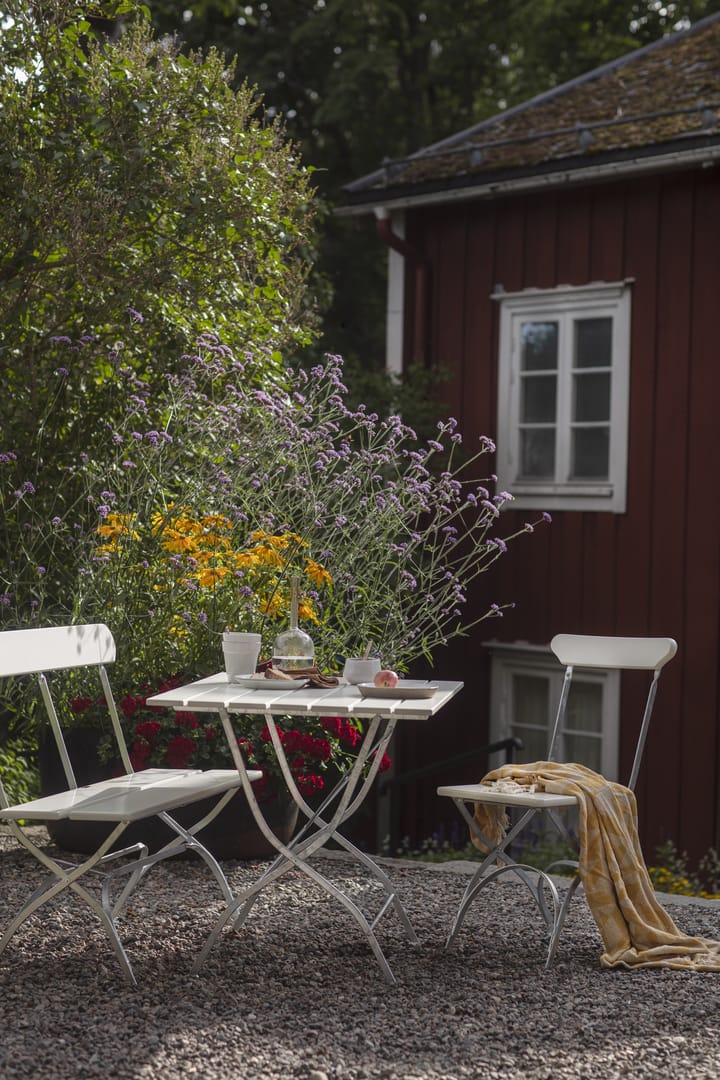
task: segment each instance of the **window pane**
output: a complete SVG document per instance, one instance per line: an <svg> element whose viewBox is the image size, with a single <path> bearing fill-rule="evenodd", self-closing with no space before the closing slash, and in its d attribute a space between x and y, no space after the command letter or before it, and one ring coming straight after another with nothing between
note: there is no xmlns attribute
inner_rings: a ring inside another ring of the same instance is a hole
<svg viewBox="0 0 720 1080"><path fill-rule="evenodd" d="M607 421L610 417L610 373L587 373L574 375L574 395L575 399L574 416L575 421Z"/></svg>
<svg viewBox="0 0 720 1080"><path fill-rule="evenodd" d="M584 765L596 772L601 772L601 744L599 739L588 736L566 735L564 739L564 754L565 760Z"/></svg>
<svg viewBox="0 0 720 1080"><path fill-rule="evenodd" d="M607 479L609 474L609 427L599 428L578 428L573 430L573 439L571 479Z"/></svg>
<svg viewBox="0 0 720 1080"><path fill-rule="evenodd" d="M576 678L572 683L567 705L565 721L566 729L577 731L600 733L602 729L602 710L603 688L601 683L582 681Z"/></svg>
<svg viewBox="0 0 720 1080"><path fill-rule="evenodd" d="M521 326L521 349L522 361L521 366L523 371L540 370L556 370L557 364L558 322L523 322Z"/></svg>
<svg viewBox="0 0 720 1080"><path fill-rule="evenodd" d="M533 728L526 728L518 724L513 724L511 728L511 735L523 741L524 749L515 751L514 760L520 763L527 763L546 760L548 738L547 733Z"/></svg>
<svg viewBox="0 0 720 1080"><path fill-rule="evenodd" d="M546 376L525 376L522 381L522 392L521 421L526 422L554 422L556 417L556 391L557 379L554 375Z"/></svg>
<svg viewBox="0 0 720 1080"><path fill-rule="evenodd" d="M575 321L575 367L581 368L592 367L610 367L612 360L612 319L608 317L603 318L581 319Z"/></svg>
<svg viewBox="0 0 720 1080"><path fill-rule="evenodd" d="M523 751L519 752L518 759L526 762L545 759L547 749L549 713L549 695L550 685L548 677L515 673L512 677L512 735L522 739L525 747Z"/></svg>
<svg viewBox="0 0 720 1080"><path fill-rule="evenodd" d="M512 684L513 702L513 716L516 721L524 725L530 724L540 726L547 730L548 723L549 693L549 682L548 677L522 674L513 674Z"/></svg>
<svg viewBox="0 0 720 1080"><path fill-rule="evenodd" d="M555 472L555 429L525 429L520 431L520 477L535 478L553 479Z"/></svg>

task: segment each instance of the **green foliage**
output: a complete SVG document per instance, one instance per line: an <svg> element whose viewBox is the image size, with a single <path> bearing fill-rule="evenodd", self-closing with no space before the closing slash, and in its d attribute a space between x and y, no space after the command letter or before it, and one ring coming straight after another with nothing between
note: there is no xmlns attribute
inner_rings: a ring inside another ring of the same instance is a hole
<svg viewBox="0 0 720 1080"><path fill-rule="evenodd" d="M278 364L278 348L309 341L312 316L305 303L305 281L312 254L312 194L307 173L278 124L263 122L251 87L234 84L234 70L216 51L184 56L172 38L157 39L138 5L122 4L137 10L115 42L95 38L76 5L67 0L30 5L15 0L3 6L7 17L0 39L0 366L7 401L20 384L29 384L39 396L50 372L41 364L39 341L60 332L76 337L115 323L130 305L142 309L156 354L150 365L160 371L200 330L220 331L232 345L269 346L268 362ZM90 367L85 374L89 385L103 380L104 370Z"/></svg>
<svg viewBox="0 0 720 1080"><path fill-rule="evenodd" d="M710 848L700 861L697 873L689 870L687 853L680 853L672 840L656 847L655 864L647 868L655 891L676 895L696 896L707 899L720 899L720 857L716 849ZM578 853L554 833L548 832L541 836L523 833L513 849L513 856L518 862L562 876L572 875L575 871L567 866L566 860L576 859ZM448 840L442 830L414 846L409 837L405 837L394 853L396 857L422 861L441 862L460 860L478 862L485 858L485 854L469 843L461 845L459 835L455 831ZM393 854L385 847L384 854Z"/></svg>
<svg viewBox="0 0 720 1080"><path fill-rule="evenodd" d="M365 366L356 358L350 360L346 357L344 361L344 377L348 387L348 403L353 409L364 403L370 403L373 410L385 415L398 412L411 427L424 437L432 437L443 414L442 402L442 386L451 379L449 373L442 367L425 368L418 365L409 368L400 381L383 369Z"/></svg>
<svg viewBox="0 0 720 1080"><path fill-rule="evenodd" d="M575 871L567 866L567 861L577 859L577 852L554 834L547 833L541 840L537 836L527 837L523 835L513 851L513 857L523 864L552 872L561 876L571 876ZM447 839L442 832L438 832L414 847L409 837L405 837L395 853L397 857L434 862L443 862L459 860L475 862L481 862L487 855L469 842L461 847L457 833Z"/></svg>
<svg viewBox="0 0 720 1080"><path fill-rule="evenodd" d="M216 44L238 58L239 72L259 87L269 111L286 118L291 134L301 143L304 159L323 170L322 189L334 197L343 183L379 166L384 156L401 157L645 44L719 9L717 0L681 0L663 5L647 0L539 0L426 0L421 6L414 0L324 0L267 0L239 5L222 0L189 0L180 21L177 6L167 0L149 0L153 21L164 32L178 31L191 47Z"/></svg>
<svg viewBox="0 0 720 1080"><path fill-rule="evenodd" d="M583 0L518 0L510 6L511 42L508 49L506 86L503 99L510 106L520 103L543 91L548 90L688 25L719 9L718 0L682 0L676 3L661 4L646 0L597 0L590 6Z"/></svg>
<svg viewBox="0 0 720 1080"><path fill-rule="evenodd" d="M35 766L29 760L27 754L27 748L25 743L11 742L0 746L0 776L9 804L28 802L39 794L39 780Z"/></svg>
<svg viewBox="0 0 720 1080"><path fill-rule="evenodd" d="M404 837L394 852L389 850L389 839L386 840L381 853L386 856L390 856L417 861L440 863L460 860L474 862L479 862L484 857L481 852L470 843L462 847L456 846L457 842L442 838L438 833L424 839L419 845L413 843L410 837Z"/></svg>
<svg viewBox="0 0 720 1080"><path fill-rule="evenodd" d="M705 898L720 899L720 858L716 849L710 848L699 862L696 871L690 868L687 852L679 852L673 840L669 840L655 848L655 865L648 867L649 873L655 889L670 894L695 895Z"/></svg>
<svg viewBox="0 0 720 1080"><path fill-rule="evenodd" d="M501 557L511 539L534 530L530 522L511 536L501 536L501 508L511 495L488 491L482 460L494 448L487 438L466 449L453 419L438 422L432 438L420 437L394 413L384 419L361 405L349 409L341 359L332 356L310 370L286 370L274 384L251 354L238 359L212 335L206 335L159 388L141 378L116 341L89 340L79 347L106 373L107 416L75 456L47 450L47 432L64 419L63 402L79 399L83 376L58 354L49 411L37 421L37 437L26 456L0 452L0 625L7 627L71 622L108 622L119 645L115 685L131 694L150 677L206 674L219 668L221 631L235 623L263 634L266 651L287 618L287 571L305 574L300 616L310 621L319 665L331 671L367 647L402 671L483 619L503 614L498 603L477 611L466 608L469 587ZM141 355L142 326L137 321L130 335L134 359ZM53 346L72 358L79 346L68 339ZM32 714L16 705L20 718Z"/></svg>
<svg viewBox="0 0 720 1080"><path fill-rule="evenodd" d="M664 4L643 0L454 0L361 0L262 0L237 5L229 0L188 0L181 9L169 0L148 0L153 20L163 32L179 32L190 47L215 45L238 57L238 76L258 86L269 114L283 117L306 162L315 167L319 190L332 205L342 202L342 185L380 167L383 159L403 157L619 56L720 8L719 0L685 0ZM323 227L320 262L335 297L324 314L323 348L372 367L384 354L385 252L368 217L359 222L337 220Z"/></svg>

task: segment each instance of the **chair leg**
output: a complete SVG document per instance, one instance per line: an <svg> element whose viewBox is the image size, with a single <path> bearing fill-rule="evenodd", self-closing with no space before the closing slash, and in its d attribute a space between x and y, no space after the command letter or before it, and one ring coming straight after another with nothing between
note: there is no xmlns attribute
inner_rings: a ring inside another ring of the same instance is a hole
<svg viewBox="0 0 720 1080"><path fill-rule="evenodd" d="M467 824L472 835L480 841L487 853L465 889L459 908L445 944L446 949L450 947L461 926L470 905L482 887L484 880L489 874L488 868L498 861L511 866L517 866L505 852L506 848L535 814L535 810L531 809L525 812L498 844L494 844L481 832L463 799L452 798L454 805ZM529 883L525 882L529 888Z"/></svg>
<svg viewBox="0 0 720 1080"><path fill-rule="evenodd" d="M68 887L83 900L98 916L121 965L124 974L132 984L136 984L132 969L117 932L112 914L80 884L79 879L94 869L126 827L126 823L119 823L93 855L83 863L66 870L30 840L14 822L13 832L24 847L34 855L42 865L49 869L56 879L50 886L46 883L35 891L8 925L0 942L0 955L23 923L46 903Z"/></svg>
<svg viewBox="0 0 720 1080"><path fill-rule="evenodd" d="M572 880L561 902L559 892L550 874L553 867L563 865L577 869L577 862L566 859L556 861L543 869L516 862L504 852L506 848L525 825L529 819L538 812L534 809L527 810L497 846L490 850L492 845L480 831L462 799L452 799L471 830L488 848L488 854L476 871L466 887L446 942L445 949L450 947L462 925L470 905L485 885L508 872L514 873L530 892L548 928L550 936L545 967L550 967L556 955L559 938L566 920L571 900L580 883L580 878L576 875ZM549 814L560 831L570 840L570 833L551 810ZM504 864L488 871L490 863L501 861ZM546 892L551 896L551 908L546 901Z"/></svg>
<svg viewBox="0 0 720 1080"><path fill-rule="evenodd" d="M551 878L538 868L508 860L507 862L488 872L480 873L485 864L475 874L466 888L445 946L449 948L460 928L471 903L483 888L504 874L513 873L527 889L551 932L555 929L561 905L558 890ZM549 912L542 893L543 885L549 890L552 900L552 913ZM532 880L534 876L537 880L534 884Z"/></svg>
<svg viewBox="0 0 720 1080"><path fill-rule="evenodd" d="M581 882L578 875L571 882L563 899L561 907L551 934L546 961L546 968L550 967L556 955L559 938L564 926L571 900L574 894Z"/></svg>

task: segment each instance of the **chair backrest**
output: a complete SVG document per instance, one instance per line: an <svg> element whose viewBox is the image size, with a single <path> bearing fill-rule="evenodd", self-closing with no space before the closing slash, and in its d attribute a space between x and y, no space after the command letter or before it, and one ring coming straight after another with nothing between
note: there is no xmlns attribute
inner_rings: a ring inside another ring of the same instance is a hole
<svg viewBox="0 0 720 1080"><path fill-rule="evenodd" d="M76 788L77 784L46 675L52 672L85 667L97 668L119 752L126 771L132 770L116 705L104 665L115 661L116 649L112 633L105 624L79 624L64 626L26 629L0 632L0 678L36 674L65 775L69 787ZM0 802L7 807L5 796L0 784Z"/></svg>
<svg viewBox="0 0 720 1080"><path fill-rule="evenodd" d="M677 643L673 638L659 637L650 638L559 634L551 640L551 649L566 669L560 700L548 748L548 760L553 760L567 705L568 697L575 667L598 668L609 670L645 670L653 672L638 737L632 769L627 787L634 789L637 779L657 690L658 681L661 670L677 651Z"/></svg>
<svg viewBox="0 0 720 1080"><path fill-rule="evenodd" d="M615 669L661 669L677 652L677 643L671 638L622 637L558 634L551 640L551 648L562 664Z"/></svg>
<svg viewBox="0 0 720 1080"><path fill-rule="evenodd" d="M110 663L114 661L116 654L115 643L109 628L103 624L81 624L66 626L35 628L0 632L0 677L29 674Z"/></svg>

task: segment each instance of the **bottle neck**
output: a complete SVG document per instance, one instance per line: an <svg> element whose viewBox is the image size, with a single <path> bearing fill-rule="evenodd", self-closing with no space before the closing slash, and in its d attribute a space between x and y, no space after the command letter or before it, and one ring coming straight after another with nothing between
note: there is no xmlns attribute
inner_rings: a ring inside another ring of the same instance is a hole
<svg viewBox="0 0 720 1080"><path fill-rule="evenodd" d="M297 630L299 625L299 607L298 584L298 578L294 575L291 580L290 616L290 629Z"/></svg>

